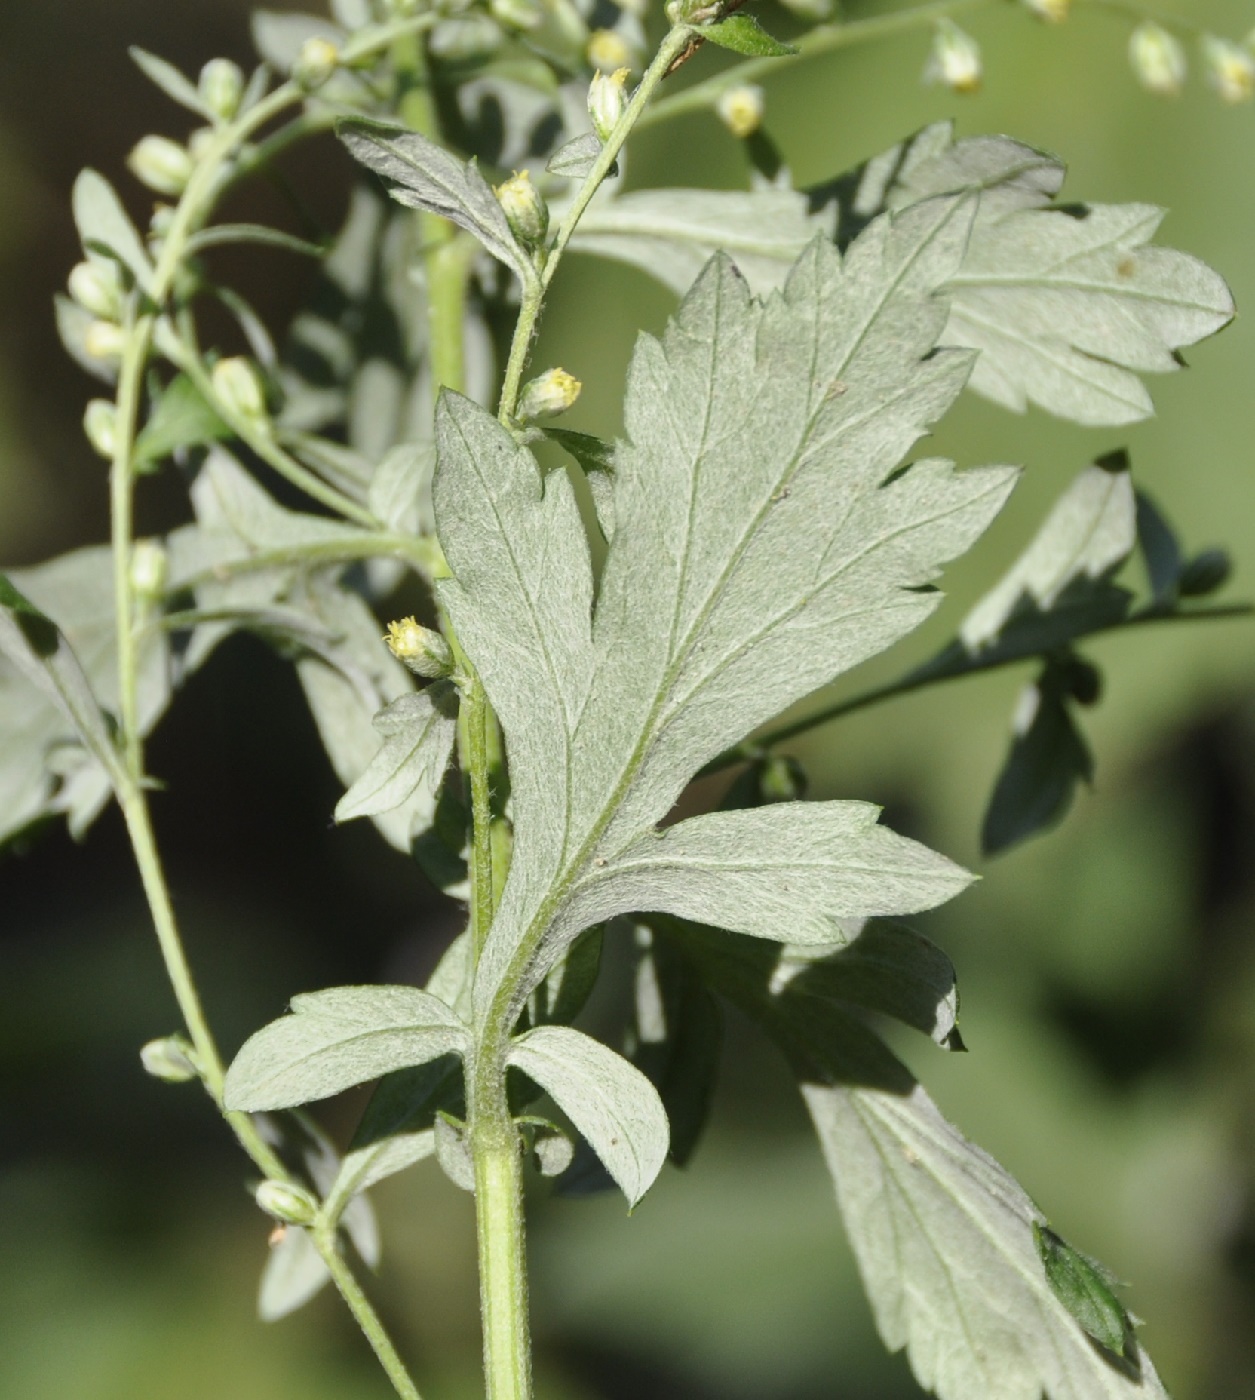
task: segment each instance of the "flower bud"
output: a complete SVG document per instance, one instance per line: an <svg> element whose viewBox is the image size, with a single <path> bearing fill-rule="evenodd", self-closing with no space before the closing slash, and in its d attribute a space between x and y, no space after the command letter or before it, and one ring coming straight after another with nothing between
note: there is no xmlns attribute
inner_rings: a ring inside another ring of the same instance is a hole
<svg viewBox="0 0 1255 1400"><path fill-rule="evenodd" d="M68 288L72 299L94 316L105 321L119 321L123 304L121 282L116 268L112 263L100 264L84 261L77 264L71 271L68 282Z"/></svg>
<svg viewBox="0 0 1255 1400"><path fill-rule="evenodd" d="M519 402L518 417L525 422L539 418L555 416L564 412L574 404L582 388L581 382L561 368L553 368L532 380L523 388Z"/></svg>
<svg viewBox="0 0 1255 1400"><path fill-rule="evenodd" d="M203 159L209 147L216 138L217 134L213 127L201 127L191 133L187 143L187 149L194 163L198 162Z"/></svg>
<svg viewBox="0 0 1255 1400"><path fill-rule="evenodd" d="M168 1083L186 1082L200 1077L193 1055L192 1048L182 1036L173 1035L148 1042L140 1050L141 1063L145 1071L153 1077Z"/></svg>
<svg viewBox="0 0 1255 1400"><path fill-rule="evenodd" d="M982 77L980 50L976 40L948 19L938 21L932 50L923 74L924 82L944 85L959 93L972 93L980 88Z"/></svg>
<svg viewBox="0 0 1255 1400"><path fill-rule="evenodd" d="M438 679L450 675L454 668L454 660L448 644L441 634L418 623L415 617L411 616L390 623L384 639L393 655L415 674L426 679Z"/></svg>
<svg viewBox="0 0 1255 1400"><path fill-rule="evenodd" d="M1216 591L1228 581L1232 571L1231 559L1227 552L1221 549L1211 549L1202 552L1187 563L1181 571L1177 588L1182 597L1198 597L1208 595Z"/></svg>
<svg viewBox="0 0 1255 1400"><path fill-rule="evenodd" d="M200 72L198 88L201 98L207 108L221 121L230 121L238 111L245 87L244 75L240 67L230 59L218 58L207 62Z"/></svg>
<svg viewBox="0 0 1255 1400"><path fill-rule="evenodd" d="M152 602L160 600L164 593L168 567L168 558L164 545L158 540L140 540L134 544L131 554L129 577L131 588L142 601Z"/></svg>
<svg viewBox="0 0 1255 1400"><path fill-rule="evenodd" d="M120 326L113 321L95 320L86 328L83 338L83 348L91 358L104 361L120 359L125 349L126 335Z"/></svg>
<svg viewBox="0 0 1255 1400"><path fill-rule="evenodd" d="M586 55L589 62L594 68L604 73L610 74L623 67L632 68L634 59L633 55L625 40L615 31L607 29L598 29L590 35L586 49Z"/></svg>
<svg viewBox="0 0 1255 1400"><path fill-rule="evenodd" d="M83 430L90 444L99 455L107 460L111 460L115 452L117 429L117 411L114 403L103 399L93 399L87 405L83 420Z"/></svg>
<svg viewBox="0 0 1255 1400"><path fill-rule="evenodd" d="M748 138L760 127L764 113L765 101L763 88L756 85L742 84L725 90L718 98L715 105L716 114L732 134L740 139Z"/></svg>
<svg viewBox="0 0 1255 1400"><path fill-rule="evenodd" d="M243 356L223 358L215 364L212 373L213 388L227 410L238 417L254 420L265 420L268 416L265 389L259 374L251 361Z"/></svg>
<svg viewBox="0 0 1255 1400"><path fill-rule="evenodd" d="M340 52L337 46L327 38L315 36L306 40L293 66L292 77L305 91L314 91L326 83L340 63Z"/></svg>
<svg viewBox="0 0 1255 1400"><path fill-rule="evenodd" d="M282 1223L302 1226L311 1224L317 1216L318 1204L310 1192L299 1186L268 1178L255 1189L255 1200L261 1209Z"/></svg>
<svg viewBox="0 0 1255 1400"><path fill-rule="evenodd" d="M489 0L489 12L505 29L518 32L526 32L534 30L540 26L544 19L544 13L535 0Z"/></svg>
<svg viewBox="0 0 1255 1400"><path fill-rule="evenodd" d="M176 211L173 206L160 202L155 204L149 224L149 230L152 237L159 240L167 236L173 223Z"/></svg>
<svg viewBox="0 0 1255 1400"><path fill-rule="evenodd" d="M1255 60L1247 50L1232 41L1206 33L1202 40L1203 54L1209 80L1221 99L1226 103L1235 104L1250 100L1255 94Z"/></svg>
<svg viewBox="0 0 1255 1400"><path fill-rule="evenodd" d="M1187 61L1183 47L1176 37L1155 22L1147 21L1137 26L1130 37L1129 58L1134 75L1142 86L1152 93L1162 96L1175 96L1180 93L1187 74Z"/></svg>
<svg viewBox="0 0 1255 1400"><path fill-rule="evenodd" d="M128 164L132 171L145 185L156 193L174 197L181 195L189 180L193 169L193 162L189 152L175 141L157 134L143 137L128 156Z"/></svg>
<svg viewBox="0 0 1255 1400"><path fill-rule="evenodd" d="M1067 19L1072 5L1072 0L1022 0L1025 7L1037 17L1051 23L1060 23Z"/></svg>
<svg viewBox="0 0 1255 1400"><path fill-rule="evenodd" d="M604 143L617 124L627 106L626 83L631 71L625 65L609 74L599 71L594 74L588 91L587 102L588 111L594 130Z"/></svg>
<svg viewBox="0 0 1255 1400"><path fill-rule="evenodd" d="M513 233L525 244L535 247L543 240L548 228L549 214L546 202L531 182L529 172L524 170L494 189Z"/></svg>

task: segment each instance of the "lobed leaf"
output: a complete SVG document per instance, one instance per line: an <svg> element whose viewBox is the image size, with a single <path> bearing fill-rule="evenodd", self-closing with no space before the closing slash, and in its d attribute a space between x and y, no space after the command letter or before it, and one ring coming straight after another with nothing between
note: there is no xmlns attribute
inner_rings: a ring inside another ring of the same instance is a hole
<svg viewBox="0 0 1255 1400"><path fill-rule="evenodd" d="M435 810L437 792L451 757L456 734L458 705L456 688L449 682L437 682L420 693L400 696L374 718L374 727L385 736L384 746L336 806L336 822L392 811L406 803L425 802L430 810L423 825L429 825Z"/></svg>
<svg viewBox="0 0 1255 1400"><path fill-rule="evenodd" d="M349 1087L407 1067L421 1065L451 1053L464 1054L469 1043L466 1025L438 998L416 988L400 986L342 987L292 998L292 1013L262 1028L247 1040L228 1069L223 1098L228 1109L252 1112L291 1107L336 1094Z"/></svg>
<svg viewBox="0 0 1255 1400"><path fill-rule="evenodd" d="M523 1072L552 1097L597 1154L633 1207L653 1184L667 1156L668 1128L665 1110L654 1087L645 1076L612 1050L571 1027L551 1025L534 1028L512 1041L507 1062Z"/></svg>
<svg viewBox="0 0 1255 1400"><path fill-rule="evenodd" d="M973 214L970 201L943 198L874 224L844 259L818 239L799 260L783 292L757 304L728 260L717 258L686 299L661 344L642 337L633 360L625 409L629 441L616 448L613 478L615 523L594 618L588 544L566 474L542 478L530 453L474 404L446 393L438 412L438 463L433 496L440 538L455 579L440 586L442 599L501 719L511 760L515 850L502 902L479 964L475 1007L483 1016L501 992L514 1012L583 926L641 907L645 886L665 893L665 908L681 908L683 857L636 880L645 850L680 852L684 834L651 835L696 770L756 726L909 631L933 611L939 595L921 587L983 531L1011 489L1015 474L1003 467L958 473L946 462L924 461L896 471L903 455L958 394L971 364L966 354L935 348L948 312L935 293L960 261ZM786 874L765 870L757 882L720 863L719 842L728 824L748 821L784 852L783 822L797 821L794 837L866 812L787 805L777 817L730 814L699 819L686 829L713 863L698 879L706 909L734 922L750 899L754 932L790 939L777 924ZM958 891L959 872L882 833L867 836L888 858L843 900L812 870L801 892L801 927L817 938L820 918L918 909Z"/></svg>
<svg viewBox="0 0 1255 1400"><path fill-rule="evenodd" d="M836 202L842 214L838 237L845 237L876 213L963 189L979 189L979 209L964 262L948 285L952 309L943 342L970 346L982 352L970 381L976 391L1017 412L1034 402L1056 415L1087 425L1119 425L1143 420L1154 411L1140 374L1171 372L1181 366L1179 351L1220 330L1234 316L1233 300L1223 280L1199 260L1175 250L1150 245L1164 212L1148 205L1050 207L1066 173L1058 161L1006 137L980 137L955 143L950 124L934 125L826 189L811 191L814 203Z"/></svg>
<svg viewBox="0 0 1255 1400"><path fill-rule="evenodd" d="M398 203L442 216L474 235L488 252L516 272L526 283L535 278L533 267L511 231L501 205L473 161L466 165L430 139L406 129L358 118L342 121L337 131L352 155L386 181L392 196Z"/></svg>

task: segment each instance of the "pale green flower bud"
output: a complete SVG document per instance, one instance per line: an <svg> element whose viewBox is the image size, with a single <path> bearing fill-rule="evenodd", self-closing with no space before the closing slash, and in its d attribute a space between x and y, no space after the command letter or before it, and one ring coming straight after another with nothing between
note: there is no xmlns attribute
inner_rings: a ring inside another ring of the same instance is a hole
<svg viewBox="0 0 1255 1400"><path fill-rule="evenodd" d="M117 436L117 413L115 403L102 399L93 399L87 405L83 420L84 433L93 449L106 460L111 460L115 451Z"/></svg>
<svg viewBox="0 0 1255 1400"><path fill-rule="evenodd" d="M188 1082L200 1076L194 1060L192 1048L182 1036L174 1035L149 1041L140 1050L141 1062L145 1071L153 1077L168 1083Z"/></svg>
<svg viewBox="0 0 1255 1400"><path fill-rule="evenodd" d="M119 321L123 304L121 282L116 267L112 264L98 264L84 261L77 264L71 271L68 282L68 288L72 299L94 316L105 321Z"/></svg>
<svg viewBox="0 0 1255 1400"><path fill-rule="evenodd" d="M1209 80L1222 100L1230 104L1237 104L1255 98L1255 58L1243 47L1232 41L1206 33L1202 39L1203 54Z"/></svg>
<svg viewBox="0 0 1255 1400"><path fill-rule="evenodd" d="M199 93L206 107L222 121L230 121L238 111L245 87L245 80L241 68L233 61L223 58L216 58L205 64L199 76Z"/></svg>
<svg viewBox="0 0 1255 1400"><path fill-rule="evenodd" d="M1159 96L1175 96L1180 93L1187 74L1187 62L1184 48L1174 35L1156 23L1148 21L1139 25L1132 33L1129 44L1129 59L1134 74L1141 85L1149 91Z"/></svg>
<svg viewBox="0 0 1255 1400"><path fill-rule="evenodd" d="M589 115L596 133L603 141L607 140L627 106L626 84L630 74L629 67L623 66L609 74L599 71L594 74L588 91L587 104Z"/></svg>
<svg viewBox="0 0 1255 1400"><path fill-rule="evenodd" d="M591 34L587 43L586 54L589 63L600 72L610 74L624 67L631 69L634 65L634 55L626 42L617 32L607 29L598 29Z"/></svg>
<svg viewBox="0 0 1255 1400"><path fill-rule="evenodd" d="M580 382L562 368L553 368L532 380L525 386L520 396L518 415L522 421L531 421L539 418L556 416L567 410L576 402L582 387Z"/></svg>
<svg viewBox="0 0 1255 1400"><path fill-rule="evenodd" d="M765 97L763 89L758 85L742 84L725 90L718 98L715 105L716 114L732 134L741 139L747 138L757 131L762 121L765 108Z"/></svg>
<svg viewBox="0 0 1255 1400"><path fill-rule="evenodd" d="M1037 17L1051 23L1060 23L1067 19L1072 5L1072 0L1021 0L1025 7Z"/></svg>
<svg viewBox="0 0 1255 1400"><path fill-rule="evenodd" d="M164 593L168 569L168 558L164 545L158 540L140 540L134 544L131 555L129 577L132 590L141 600L152 602L160 600Z"/></svg>
<svg viewBox="0 0 1255 1400"><path fill-rule="evenodd" d="M195 164L203 159L208 149L217 136L217 132L211 127L201 127L194 131L188 139L187 149Z"/></svg>
<svg viewBox="0 0 1255 1400"><path fill-rule="evenodd" d="M925 82L944 85L959 93L972 93L979 89L983 77L980 50L977 41L947 18L937 22L933 46L923 76Z"/></svg>
<svg viewBox="0 0 1255 1400"><path fill-rule="evenodd" d="M272 1179L261 1182L255 1192L255 1200L261 1209L282 1223L303 1226L311 1224L317 1216L318 1204L310 1192L299 1186Z"/></svg>
<svg viewBox="0 0 1255 1400"><path fill-rule="evenodd" d="M544 19L544 12L535 0L489 0L489 10L493 17L508 30L526 32L534 30L540 26Z"/></svg>
<svg viewBox="0 0 1255 1400"><path fill-rule="evenodd" d="M418 623L412 615L401 620L390 622L384 639L393 655L413 672L425 679L438 679L450 675L454 668L454 658L447 642L441 634Z"/></svg>
<svg viewBox="0 0 1255 1400"><path fill-rule="evenodd" d="M83 340L83 348L91 358L104 361L121 359L126 343L126 335L120 326L113 321L95 320L85 329Z"/></svg>
<svg viewBox="0 0 1255 1400"><path fill-rule="evenodd" d="M140 140L128 157L128 165L141 182L156 193L174 197L181 195L189 180L193 169L193 160L187 149L171 139L156 135L149 135Z"/></svg>
<svg viewBox="0 0 1255 1400"><path fill-rule="evenodd" d="M337 46L327 38L315 36L306 40L293 66L292 77L305 91L313 91L325 84L340 63L340 52Z"/></svg>
<svg viewBox="0 0 1255 1400"><path fill-rule="evenodd" d="M513 232L525 245L536 246L543 240L548 229L549 213L545 200L531 182L529 172L523 169L494 190Z"/></svg>
<svg viewBox="0 0 1255 1400"><path fill-rule="evenodd" d="M157 240L164 239L170 231L176 212L173 206L165 203L157 203L154 207L149 224L149 230L152 237Z"/></svg>
<svg viewBox="0 0 1255 1400"><path fill-rule="evenodd" d="M214 390L228 411L240 417L252 420L265 420L268 416L265 388L258 371L250 360L244 356L223 358L213 367L212 380Z"/></svg>

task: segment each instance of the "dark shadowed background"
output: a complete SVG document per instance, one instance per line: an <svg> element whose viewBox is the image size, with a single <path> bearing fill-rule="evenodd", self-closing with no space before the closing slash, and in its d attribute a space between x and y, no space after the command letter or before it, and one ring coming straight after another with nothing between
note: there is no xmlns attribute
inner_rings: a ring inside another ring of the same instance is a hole
<svg viewBox="0 0 1255 1400"><path fill-rule="evenodd" d="M953 1118L1016 1173L1063 1233L1125 1277L1146 1341L1177 1400L1255 1398L1255 623L1143 630L1090 649L1108 675L1104 703L1084 720L1098 760L1097 783L1060 830L995 862L982 862L976 837L1023 674L1007 673L865 712L798 745L817 795L882 801L892 821L982 872L984 882L926 924L959 965L967 1057L908 1047L913 1064ZM23 1400L381 1400L388 1388L332 1297L273 1327L253 1317L268 1225L244 1195L245 1164L195 1088L158 1085L140 1072L137 1046L176 1025L119 820L107 814L80 849L60 830L0 859L0 1396ZM638 1396L736 1400L902 1400L917 1393L903 1359L884 1357L861 1297L822 1165L785 1076L748 1031L734 1023L715 1126L692 1168L669 1172L630 1220L618 1199L535 1204L532 1250L540 1393L547 1400ZM255 641L237 638L196 679L156 735L149 766L167 785L155 808L172 884L215 1027L228 1052L296 992L338 982L420 979L456 927L456 913L365 825L331 828L337 790L291 672ZM0 0L0 563L22 565L106 536L105 475L78 428L91 385L58 346L50 303L79 254L67 194L81 166L105 170L140 216L149 198L123 170L124 153L147 131L187 135L183 115L135 72L124 52L134 42L195 72L209 56L251 59L244 0ZM982 94L963 100L920 85L923 34L785 70L768 85L768 122L802 185L836 173L938 117L954 116L961 134L1004 130L1068 160L1070 198L1157 203L1172 209L1161 237L1206 259L1231 281L1240 308L1255 304L1255 107L1224 109L1196 78L1177 103L1147 97L1126 72L1126 21L1078 2L1071 22L1046 29L1009 2L971 19L989 70ZM1136 473L1178 524L1188 545L1229 544L1238 567L1231 595L1255 597L1255 335L1243 318L1190 355L1191 370L1153 384L1159 418L1129 431L1093 432L965 399L935 443L961 462L1021 461L1027 477L1004 517L946 585L954 596L927 634L854 683L889 675L940 642L977 590L1014 556L1070 475L1098 454L1127 444ZM376 1288L429 1400L480 1394L471 1204L428 1163L379 1190L386 1256ZM574 257L560 276L536 363L562 362L587 385L570 425L610 435L634 332L661 327L670 299L646 278ZM639 184L745 183L741 151L713 118L696 116L642 134L630 173ZM238 263L237 278L277 328L301 302L312 269L265 251ZM332 227L353 172L330 139L296 154L288 174ZM1165 0L1162 8L1240 35L1255 22L1250 0ZM183 518L180 492L158 480L142 494L141 530L155 532ZM324 1115L343 1136L353 1103ZM279 217L266 196L254 195L252 216Z"/></svg>

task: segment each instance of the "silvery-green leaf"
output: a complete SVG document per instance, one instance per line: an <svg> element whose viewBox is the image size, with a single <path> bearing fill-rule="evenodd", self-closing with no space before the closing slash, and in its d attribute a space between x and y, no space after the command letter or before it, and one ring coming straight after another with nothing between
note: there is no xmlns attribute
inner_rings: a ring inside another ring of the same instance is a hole
<svg viewBox="0 0 1255 1400"><path fill-rule="evenodd" d="M111 184L95 170L84 169L75 180L72 198L74 219L85 250L92 259L111 258L129 270L139 287L147 289L151 281L153 267L147 250Z"/></svg>
<svg viewBox="0 0 1255 1400"><path fill-rule="evenodd" d="M947 1122L918 1085L905 1095L824 1083L805 1083L802 1090L832 1174L840 1207L883 1340L892 1351L905 1347L918 1382L943 1400L1122 1400L1166 1400L1150 1359L1130 1337L1128 1359L1100 1350L1053 1289L1037 1249L1033 1227L1046 1224L1039 1210L1009 1174Z"/></svg>
<svg viewBox="0 0 1255 1400"><path fill-rule="evenodd" d="M412 131L360 118L341 122L339 134L353 156L386 181L393 198L404 205L438 214L472 233L490 253L518 273L525 282L535 278L534 270L510 229L501 205L473 162L466 165L438 144Z"/></svg>
<svg viewBox="0 0 1255 1400"><path fill-rule="evenodd" d="M713 813L647 832L571 884L568 918L584 926L627 910L659 913L783 943L832 947L848 941L841 920L918 912L944 903L967 887L973 877L943 857L878 825L879 808L869 803L847 802L777 803L756 809Z"/></svg>
<svg viewBox="0 0 1255 1400"><path fill-rule="evenodd" d="M1070 806L1079 782L1093 782L1093 758L1071 712L1068 690L1057 668L1048 664L1041 676L1021 693L1014 716L1012 745L996 783L982 826L981 839L983 853L993 856L1061 821Z"/></svg>
<svg viewBox="0 0 1255 1400"><path fill-rule="evenodd" d="M560 1127L548 1120L537 1116L529 1116L515 1121L528 1130L527 1137L539 1171L544 1177L559 1177L570 1168L575 1158L575 1145L571 1139Z"/></svg>
<svg viewBox="0 0 1255 1400"><path fill-rule="evenodd" d="M570 140L557 150L547 163L546 170L553 175L572 180L582 180L587 177L603 150L603 142L595 132L589 131Z"/></svg>
<svg viewBox="0 0 1255 1400"><path fill-rule="evenodd" d="M374 718L374 726L384 737L383 747L338 804L334 815L337 823L391 811L406 803L425 805L430 810L424 826L434 813L438 789L449 762L456 736L458 704L456 687L441 680L419 693L401 696Z"/></svg>
<svg viewBox="0 0 1255 1400"><path fill-rule="evenodd" d="M619 1055L579 1031L564 1026L540 1026L513 1040L507 1060L548 1093L598 1155L632 1206L637 1203L653 1183L667 1156L668 1124L662 1103L649 1080Z"/></svg>
<svg viewBox="0 0 1255 1400"><path fill-rule="evenodd" d="M975 605L960 627L960 639L972 653L996 641L1016 613L1049 613L1071 588L1074 597L1083 602L1123 564L1135 546L1137 536L1135 495L1125 454L1115 454L1082 471L1054 506L1032 542L1004 577Z"/></svg>
<svg viewBox="0 0 1255 1400"><path fill-rule="evenodd" d="M433 1138L436 1158L442 1170L451 1182L462 1190L473 1193L475 1189L475 1168L467 1134L465 1123L444 1112L437 1112L434 1123Z"/></svg>
<svg viewBox="0 0 1255 1400"><path fill-rule="evenodd" d="M119 761L107 720L80 661L58 627L0 573L0 652L59 714L97 761L110 772L119 772Z"/></svg>
<svg viewBox="0 0 1255 1400"><path fill-rule="evenodd" d="M336 22L349 32L363 28L372 22L373 17L369 0L331 0L331 10Z"/></svg>
<svg viewBox="0 0 1255 1400"><path fill-rule="evenodd" d="M431 479L435 463L434 447L425 441L401 445L391 451L378 466L371 480L368 499L369 508L388 528L404 534L432 533L430 494Z"/></svg>
<svg viewBox="0 0 1255 1400"><path fill-rule="evenodd" d="M1145 419L1153 409L1139 374L1170 372L1180 367L1179 350L1217 332L1233 317L1233 300L1222 279L1197 259L1151 243L1164 211L1148 205L1050 207L1065 175L1060 163L1006 137L982 137L955 143L949 125L932 126L839 184L849 200L853 226L882 207L896 208L946 192L979 188L980 206L967 256L949 286L953 308L944 341L982 350L972 377L973 389L1017 412L1033 401L1054 414L1088 425L1118 425Z"/></svg>
<svg viewBox="0 0 1255 1400"><path fill-rule="evenodd" d="M955 970L948 956L927 938L901 925L884 919L848 926L849 942L841 949L784 948L772 971L770 987L776 995L787 987L793 994L832 1000L888 1015L928 1035L939 1045L952 1049L963 1048L957 1031L958 995Z"/></svg>
<svg viewBox="0 0 1255 1400"><path fill-rule="evenodd" d="M298 1226L289 1225L284 1228L270 1248L262 1275L258 1297L258 1314L263 1321L276 1321L296 1311L313 1298L330 1279L330 1273L306 1230Z"/></svg>
<svg viewBox="0 0 1255 1400"><path fill-rule="evenodd" d="M253 1112L290 1107L330 1096L352 1086L410 1066L420 1065L450 1053L464 1054L468 1044L467 1028L442 1001L416 988L400 986L340 987L292 998L292 1013L268 1025L249 1038L228 1068L223 1097L229 1109Z"/></svg>
<svg viewBox="0 0 1255 1400"><path fill-rule="evenodd" d="M261 10L252 15L252 36L258 52L274 69L286 74L291 70L307 41L313 38L327 39L342 51L349 37L344 29L326 19L311 15Z"/></svg>
<svg viewBox="0 0 1255 1400"><path fill-rule="evenodd" d="M767 189L748 192L679 189L639 190L594 202L583 217L571 242L571 248L635 265L680 294L687 291L715 251L722 250L732 258L756 294L780 287L797 257L819 231L831 232L831 219L810 214L805 196L789 190Z"/></svg>
<svg viewBox="0 0 1255 1400"><path fill-rule="evenodd" d="M115 384L117 377L117 360L103 359L89 353L86 338L88 329L96 319L84 308L67 296L58 293L54 298L56 328L64 349L78 365L93 377L107 384Z"/></svg>
<svg viewBox="0 0 1255 1400"><path fill-rule="evenodd" d="M433 492L439 535L455 579L440 586L442 599L502 721L512 765L513 863L477 972L476 1007L482 1015L505 987L514 1011L586 922L593 905L571 894L586 879L592 888L662 820L696 770L757 726L910 631L933 611L940 595L921 587L973 542L1000 508L1015 480L1008 468L956 472L951 464L929 459L897 471L903 455L961 391L971 360L935 346L948 311L935 292L961 259L970 221L970 201L935 200L872 225L844 259L818 238L798 262L783 293L757 304L730 262L718 257L685 300L663 341L639 340L625 401L628 441L615 449L615 522L594 618L588 548L566 473L541 478L534 459L479 407L446 393L437 414L439 462ZM599 900L595 922L635 906Z"/></svg>
<svg viewBox="0 0 1255 1400"><path fill-rule="evenodd" d="M143 73L172 100L210 123L215 120L214 115L205 104L197 87L173 64L137 46L132 46L129 50L130 56Z"/></svg>

